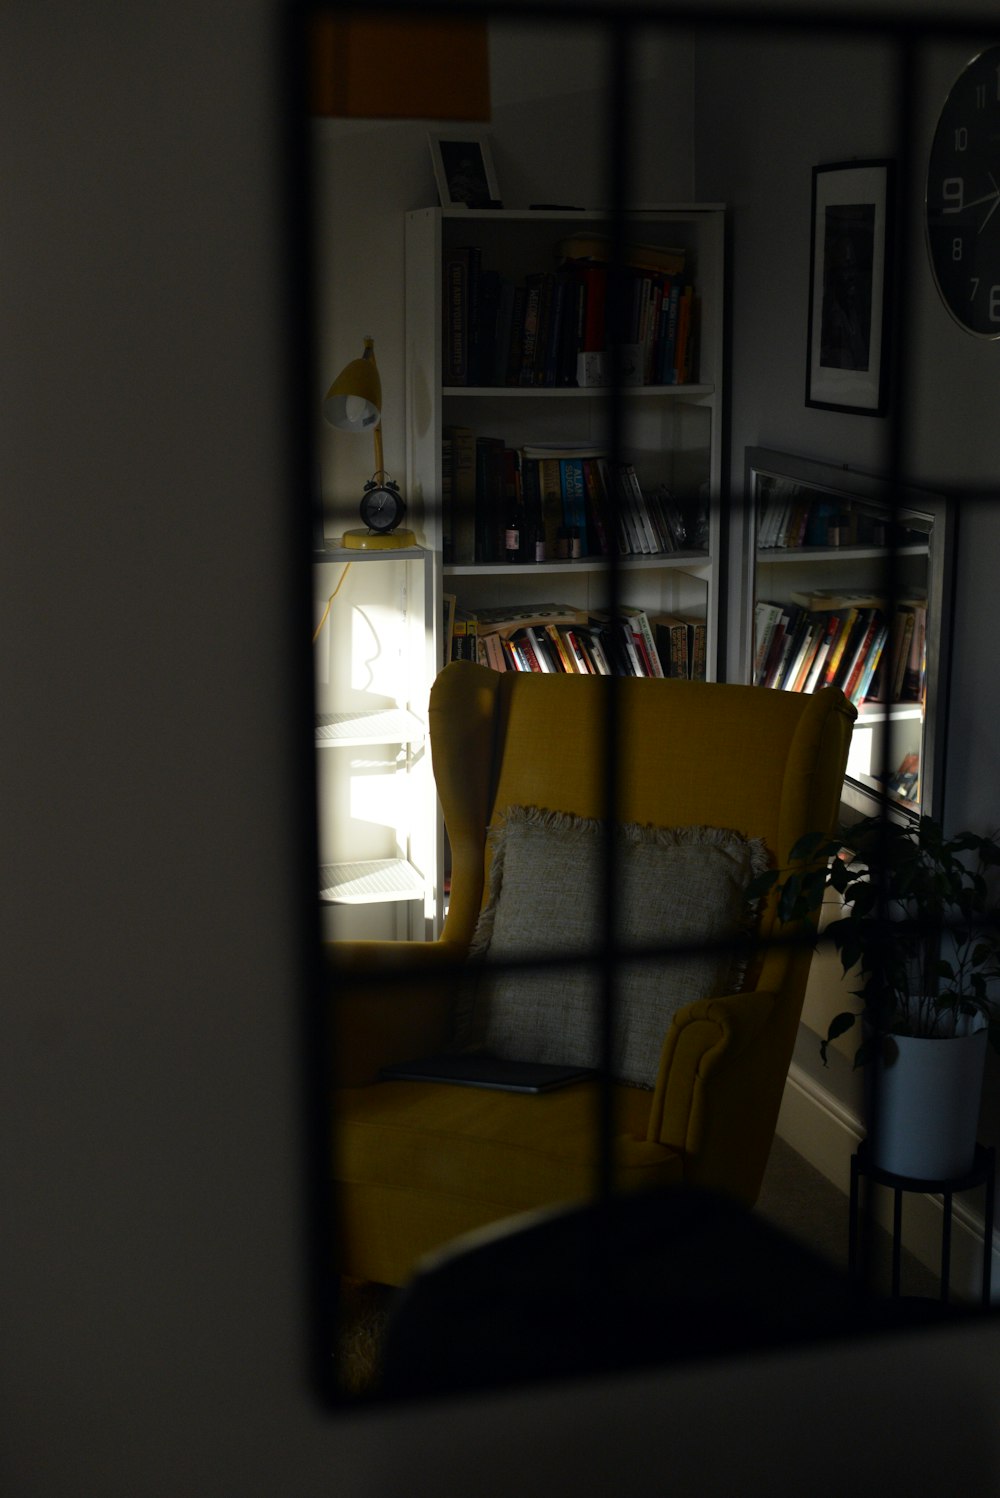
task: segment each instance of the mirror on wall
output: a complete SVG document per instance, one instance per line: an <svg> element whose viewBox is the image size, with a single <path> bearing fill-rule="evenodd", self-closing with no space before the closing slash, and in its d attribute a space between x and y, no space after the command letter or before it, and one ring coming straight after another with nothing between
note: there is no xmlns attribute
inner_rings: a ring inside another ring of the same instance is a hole
<svg viewBox="0 0 1000 1498"><path fill-rule="evenodd" d="M497 15L323 4L297 13L294 40L311 93L298 101L306 245L294 249L308 275L309 470L314 476L314 672L321 962L311 1059L314 1366L324 1397L338 1404L435 1390L432 1348L495 1347L498 1326L529 1338L532 1354L469 1370L469 1386L596 1370L601 1347L616 1366L701 1355L691 1293L713 1299L682 1244L740 1245L740 1265L786 1262L789 1293L811 1298L793 1263L801 1232L794 1193L768 1178L755 1212L716 1203L707 1241L664 1217L651 1238L640 1217L662 1210L653 1193L624 1202L610 1187L624 1155L636 1180L656 1162L660 1073L617 1096L600 1052L592 1093L567 1113L564 1093L530 1093L514 1147L505 1129L517 1088L382 1078L383 1068L450 1050L461 991L462 915L441 808L429 694L444 667L465 660L491 672L583 675L737 681L809 693L839 654L860 711L842 796L847 811L872 810L884 791L903 819L942 808L955 508L944 496L886 478L901 411L860 418L809 407L803 399L813 169L865 109L866 150L896 157L912 122L897 115L896 38L839 28L821 39L785 16L777 36L761 11L737 31L679 26L626 4L541 17L515 4ZM566 938L540 898L534 931L556 932L543 957L530 940L502 960L518 982L544 970L558 988L587 963L600 974L605 1045L618 990L613 923L598 898L589 929L605 933L598 951ZM815 1132L819 1093L779 1127L777 1147L821 1167L842 1194L843 1232L827 1248L846 1265L849 1164L863 1122L835 1097L836 1140ZM378 430L324 421L324 399L370 342L379 369ZM511 1273L490 1257L513 1217L526 1217L517 1161L545 1159L544 1185L530 1206L542 1233ZM609 689L610 717L583 742L566 727L533 741L538 764L600 763L621 699ZM491 1152L474 1220L456 1204L454 1145L480 1130L464 1154ZM484 1254L437 1299L423 1290L428 1262L445 1260L472 1225ZM670 1348L608 1338L626 1286L634 1327L688 1317ZM475 786L494 729L462 748L459 787ZM560 1252L588 1256L583 1297L559 1274ZM409 1367L404 1382L385 1382L384 1350L395 1334ZM553 1140L579 1167L569 1199L549 1152ZM456 142L482 192L462 201ZM403 511L372 510L370 489L399 491ZM421 1087L436 1087L432 1129L420 1130ZM448 114L449 84L466 57L461 107ZM975 1228L955 1278L975 1280ZM791 1308L803 1336L832 1330ZM624 1258L607 1250L609 1223L630 1245ZM617 759L616 795L630 775L627 751ZM392 1086L403 1113L379 1105ZM479 879L493 855L478 847Z"/></svg>

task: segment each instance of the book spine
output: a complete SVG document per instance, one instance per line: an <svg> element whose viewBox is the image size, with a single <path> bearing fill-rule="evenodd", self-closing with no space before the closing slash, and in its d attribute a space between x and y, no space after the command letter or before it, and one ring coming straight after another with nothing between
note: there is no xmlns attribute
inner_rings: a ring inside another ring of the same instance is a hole
<svg viewBox="0 0 1000 1498"><path fill-rule="evenodd" d="M510 332L505 377L503 383L516 386L520 383L520 375L523 358L524 323L526 296L526 288L522 285L513 286L510 322Z"/></svg>
<svg viewBox="0 0 1000 1498"><path fill-rule="evenodd" d="M540 673L544 670L536 653L535 648L527 629L522 629L512 636L511 642L514 646L520 660L524 662L518 669Z"/></svg>
<svg viewBox="0 0 1000 1498"><path fill-rule="evenodd" d="M854 693L849 699L856 708L867 699L881 662L888 635L888 625L883 619L878 626L873 640L869 648Z"/></svg>
<svg viewBox="0 0 1000 1498"><path fill-rule="evenodd" d="M501 552L501 535L503 491L503 459L504 445L501 439L479 437L476 441L475 559L477 563L492 563L499 560Z"/></svg>
<svg viewBox="0 0 1000 1498"><path fill-rule="evenodd" d="M521 352L521 365L516 383L523 386L532 386L535 382L535 359L538 340L542 290L542 278L538 275L532 275L526 279Z"/></svg>
<svg viewBox="0 0 1000 1498"><path fill-rule="evenodd" d="M665 675L671 679L685 679L689 676L688 653L688 636L686 626L679 620L659 622L657 626L658 655Z"/></svg>
<svg viewBox="0 0 1000 1498"><path fill-rule="evenodd" d="M545 631L558 657L562 671L567 674L576 674L578 670L574 656L565 637L565 631L560 630L555 624L545 625Z"/></svg>
<svg viewBox="0 0 1000 1498"><path fill-rule="evenodd" d="M545 386L549 341L552 319L552 305L554 290L554 275L550 272L540 273L539 279L540 293L539 298L537 331L531 383L538 386Z"/></svg>
<svg viewBox="0 0 1000 1498"><path fill-rule="evenodd" d="M470 383L480 386L490 386L496 383L495 376L500 288L500 277L497 271L482 268L479 273L474 366L470 371Z"/></svg>
<svg viewBox="0 0 1000 1498"><path fill-rule="evenodd" d="M691 664L691 679L698 681L705 682L707 678L707 623L702 620L696 620L692 625Z"/></svg>
<svg viewBox="0 0 1000 1498"><path fill-rule="evenodd" d="M824 686L835 684L847 643L858 616L858 609L851 608L846 611L841 621L837 635L831 647L822 680Z"/></svg>
<svg viewBox="0 0 1000 1498"><path fill-rule="evenodd" d="M583 641L589 652L595 668L594 674L605 675L613 675L611 663L604 648L604 643L599 630L587 630L581 632Z"/></svg>
<svg viewBox="0 0 1000 1498"><path fill-rule="evenodd" d="M579 674L595 674L595 668L586 649L586 645L581 633L574 629L565 629L563 633L575 662L576 669Z"/></svg>
<svg viewBox="0 0 1000 1498"><path fill-rule="evenodd" d="M476 385L481 384L479 350L480 320L480 284L482 265L482 254L479 246L470 246L467 251L466 315L467 361L465 384Z"/></svg>
<svg viewBox="0 0 1000 1498"><path fill-rule="evenodd" d="M494 359L489 383L494 386L504 386L507 382L507 377L510 355L515 295L515 289L513 281L506 277L501 277L498 292Z"/></svg>
<svg viewBox="0 0 1000 1498"><path fill-rule="evenodd" d="M550 314L546 337L546 346L543 379L542 383L548 387L565 383L562 379L564 344L564 329L567 295L567 277L561 272L552 277Z"/></svg>
<svg viewBox="0 0 1000 1498"><path fill-rule="evenodd" d="M468 377L468 335L467 312L468 276L468 249L452 249L445 252L443 258L443 297L444 319L443 335L444 367L442 376L444 385L464 385Z"/></svg>
<svg viewBox="0 0 1000 1498"><path fill-rule="evenodd" d="M811 669L803 688L804 692L811 693L815 690L821 678L830 650L838 632L840 623L839 616L835 614L824 615L826 621L822 639Z"/></svg>
<svg viewBox="0 0 1000 1498"><path fill-rule="evenodd" d="M646 660L648 664L648 674L655 677L662 678L664 674L657 650L653 632L648 615L645 610L639 609L632 616L632 627L639 635L643 643Z"/></svg>
<svg viewBox="0 0 1000 1498"><path fill-rule="evenodd" d="M566 458L560 460L560 474L564 524L576 532L580 539L581 549L585 546L587 531L586 496L583 463L581 458Z"/></svg>
<svg viewBox="0 0 1000 1498"><path fill-rule="evenodd" d="M557 558L559 531L563 523L561 473L558 459L538 459L538 465L541 506L547 558L553 559Z"/></svg>

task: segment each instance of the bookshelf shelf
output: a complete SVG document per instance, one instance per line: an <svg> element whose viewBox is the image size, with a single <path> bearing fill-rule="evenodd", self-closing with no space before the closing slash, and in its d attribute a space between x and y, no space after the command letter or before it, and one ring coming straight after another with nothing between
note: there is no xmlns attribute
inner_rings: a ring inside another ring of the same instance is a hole
<svg viewBox="0 0 1000 1498"><path fill-rule="evenodd" d="M545 386L481 386L451 385L442 387L441 394L443 398L516 400L523 399L550 401L588 401L609 399L610 392L607 387ZM703 400L716 396L716 386L709 384L688 383L684 384L655 384L623 387L623 395L626 402L647 399L683 401Z"/></svg>
<svg viewBox="0 0 1000 1498"><path fill-rule="evenodd" d="M426 724L412 712L394 709L366 712L326 713L317 715L315 738L316 748L344 748L390 744L411 744L421 741L426 733Z"/></svg>
<svg viewBox="0 0 1000 1498"><path fill-rule="evenodd" d="M399 902L415 902L424 900L426 881L417 869L404 859L385 859L321 865L319 872L319 897L322 904L348 905L393 904Z"/></svg>
<svg viewBox="0 0 1000 1498"><path fill-rule="evenodd" d="M824 569L853 566L860 562L875 560L883 564L888 560L889 552L885 547L847 546L834 547L826 546L802 546L787 548L758 548L756 555L758 567L792 565L803 562L823 564ZM899 546L895 550L896 558L927 557L929 547L925 544Z"/></svg>
<svg viewBox="0 0 1000 1498"><path fill-rule="evenodd" d="M577 560L557 560L517 565L502 563L445 563L441 569L445 578L484 578L489 577L506 578L510 581L526 577L546 577L570 580L575 574L606 574L609 568L605 558L586 558ZM674 568L692 573L712 565L712 558L707 551L680 551L673 553L644 557L618 558L618 568L624 574L648 571L657 572Z"/></svg>

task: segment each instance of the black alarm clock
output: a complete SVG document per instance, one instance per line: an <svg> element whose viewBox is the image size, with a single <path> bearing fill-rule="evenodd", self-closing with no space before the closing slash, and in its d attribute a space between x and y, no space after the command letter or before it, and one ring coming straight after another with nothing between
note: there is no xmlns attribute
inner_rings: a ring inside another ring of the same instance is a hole
<svg viewBox="0 0 1000 1498"><path fill-rule="evenodd" d="M374 477L366 483L360 506L361 518L371 531L384 534L395 530L405 516L405 504L395 481L389 478L380 481Z"/></svg>
<svg viewBox="0 0 1000 1498"><path fill-rule="evenodd" d="M344 533L343 545L350 549L369 550L409 548L417 543L412 529L398 529L407 509L396 482L384 474L376 474L365 486L360 505L360 514L367 530L351 530Z"/></svg>

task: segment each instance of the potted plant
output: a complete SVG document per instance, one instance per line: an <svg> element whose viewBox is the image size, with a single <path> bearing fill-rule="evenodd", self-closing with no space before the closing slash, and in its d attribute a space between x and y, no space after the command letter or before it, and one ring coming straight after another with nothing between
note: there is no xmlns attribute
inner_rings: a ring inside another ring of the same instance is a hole
<svg viewBox="0 0 1000 1498"><path fill-rule="evenodd" d="M940 824L928 816L902 823L877 815L859 820L832 840L810 834L793 848L790 860L806 864L805 870L767 872L754 885L760 895L777 887L779 919L790 924L814 916L828 887L842 897L842 915L827 924L823 934L835 944L844 973L858 970L860 1011L835 1014L819 1049L825 1065L829 1043L862 1019L863 1037L854 1057L855 1067L871 1062L878 1121L871 1144L875 1166L895 1174L932 1180L960 1177L972 1167L987 1039L1000 1051L1000 1022L990 988L1000 973L1000 898L991 889L989 873L1000 866L1000 839L965 831L946 837Z"/></svg>

